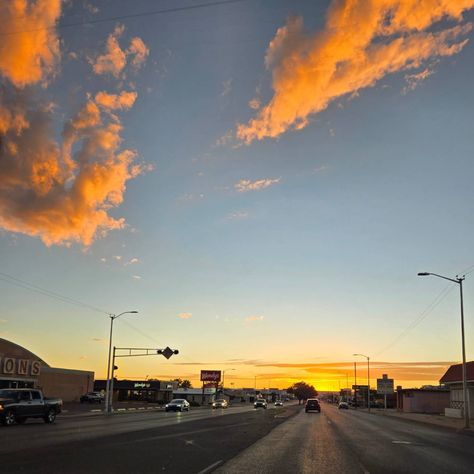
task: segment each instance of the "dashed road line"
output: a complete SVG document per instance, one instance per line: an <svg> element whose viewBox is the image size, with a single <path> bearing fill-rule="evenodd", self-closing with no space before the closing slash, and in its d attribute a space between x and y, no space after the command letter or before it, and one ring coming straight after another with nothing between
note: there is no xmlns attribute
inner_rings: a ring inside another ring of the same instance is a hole
<svg viewBox="0 0 474 474"><path fill-rule="evenodd" d="M197 473L200 474L205 474L212 471L215 468L221 464L224 461L220 460L214 463L202 470Z"/></svg>

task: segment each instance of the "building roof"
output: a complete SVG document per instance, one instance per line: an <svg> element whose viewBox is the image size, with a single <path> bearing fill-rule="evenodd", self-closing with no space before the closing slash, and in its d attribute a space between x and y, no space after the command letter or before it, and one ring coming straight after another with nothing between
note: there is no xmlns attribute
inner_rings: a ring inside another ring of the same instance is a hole
<svg viewBox="0 0 474 474"><path fill-rule="evenodd" d="M39 361L43 366L50 367L47 363L39 357L27 349L19 345L5 339L0 338L0 355L9 357L27 359Z"/></svg>
<svg viewBox="0 0 474 474"><path fill-rule="evenodd" d="M440 380L440 384L462 383L462 364L456 364L449 367L447 371ZM474 381L474 361L466 362L467 376L467 381L472 382Z"/></svg>

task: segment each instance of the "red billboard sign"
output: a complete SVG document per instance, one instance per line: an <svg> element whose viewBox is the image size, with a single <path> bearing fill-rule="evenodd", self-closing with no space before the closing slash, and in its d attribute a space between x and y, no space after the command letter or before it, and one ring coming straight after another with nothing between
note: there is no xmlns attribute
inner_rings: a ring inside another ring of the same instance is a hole
<svg viewBox="0 0 474 474"><path fill-rule="evenodd" d="M221 371L217 370L201 370L201 378L200 380L204 382L214 382L216 383L221 381Z"/></svg>

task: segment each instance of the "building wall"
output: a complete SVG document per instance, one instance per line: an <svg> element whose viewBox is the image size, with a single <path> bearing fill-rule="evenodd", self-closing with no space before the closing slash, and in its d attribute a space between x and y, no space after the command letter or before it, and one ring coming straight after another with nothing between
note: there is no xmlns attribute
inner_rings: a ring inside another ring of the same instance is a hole
<svg viewBox="0 0 474 474"><path fill-rule="evenodd" d="M45 397L60 397L64 402L79 401L80 396L93 390L94 378L94 372L87 371L63 369L57 368L43 367L38 379L38 385L43 391Z"/></svg>
<svg viewBox="0 0 474 474"><path fill-rule="evenodd" d="M450 384L450 408L462 408L464 396L463 391L462 384ZM468 384L468 396L470 411L470 418L474 420L474 384L470 382Z"/></svg>
<svg viewBox="0 0 474 474"><path fill-rule="evenodd" d="M412 391L407 391L403 393L403 412L422 413L444 413L444 409L450 406L450 395L448 391L431 391L416 390Z"/></svg>

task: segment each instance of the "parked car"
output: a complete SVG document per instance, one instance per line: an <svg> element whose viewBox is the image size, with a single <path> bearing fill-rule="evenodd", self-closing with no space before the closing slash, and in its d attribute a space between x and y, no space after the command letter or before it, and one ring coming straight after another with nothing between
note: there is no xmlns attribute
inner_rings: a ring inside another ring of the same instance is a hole
<svg viewBox="0 0 474 474"><path fill-rule="evenodd" d="M347 402L343 401L342 401L338 404L338 408L341 409L349 409L349 404Z"/></svg>
<svg viewBox="0 0 474 474"><path fill-rule="evenodd" d="M101 404L104 399L102 393L98 392L90 392L80 397L80 403L97 403Z"/></svg>
<svg viewBox="0 0 474 474"><path fill-rule="evenodd" d="M277 400L274 405L277 406L283 406L283 402L281 400Z"/></svg>
<svg viewBox="0 0 474 474"><path fill-rule="evenodd" d="M266 409L267 407L267 403L265 399L258 398L254 403L254 407L257 408L262 408Z"/></svg>
<svg viewBox="0 0 474 474"><path fill-rule="evenodd" d="M185 411L189 411L190 407L190 405L188 401L184 399L174 399L169 402L169 403L165 405L165 410L166 412L171 411L178 411L182 412Z"/></svg>
<svg viewBox="0 0 474 474"><path fill-rule="evenodd" d="M47 423L52 423L56 420L56 415L61 412L62 406L62 400L58 398L45 398L41 390L35 389L2 389L0 392L0 418L2 423L7 426L17 423L22 424L29 418L42 418Z"/></svg>
<svg viewBox="0 0 474 474"><path fill-rule="evenodd" d="M227 400L223 399L217 399L219 400L215 400L212 404L212 407L213 409L218 408L228 408L228 404Z"/></svg>
<svg viewBox="0 0 474 474"><path fill-rule="evenodd" d="M321 409L320 404L318 399L307 399L305 406L305 412L307 413L310 411L316 411L320 413L321 411Z"/></svg>

